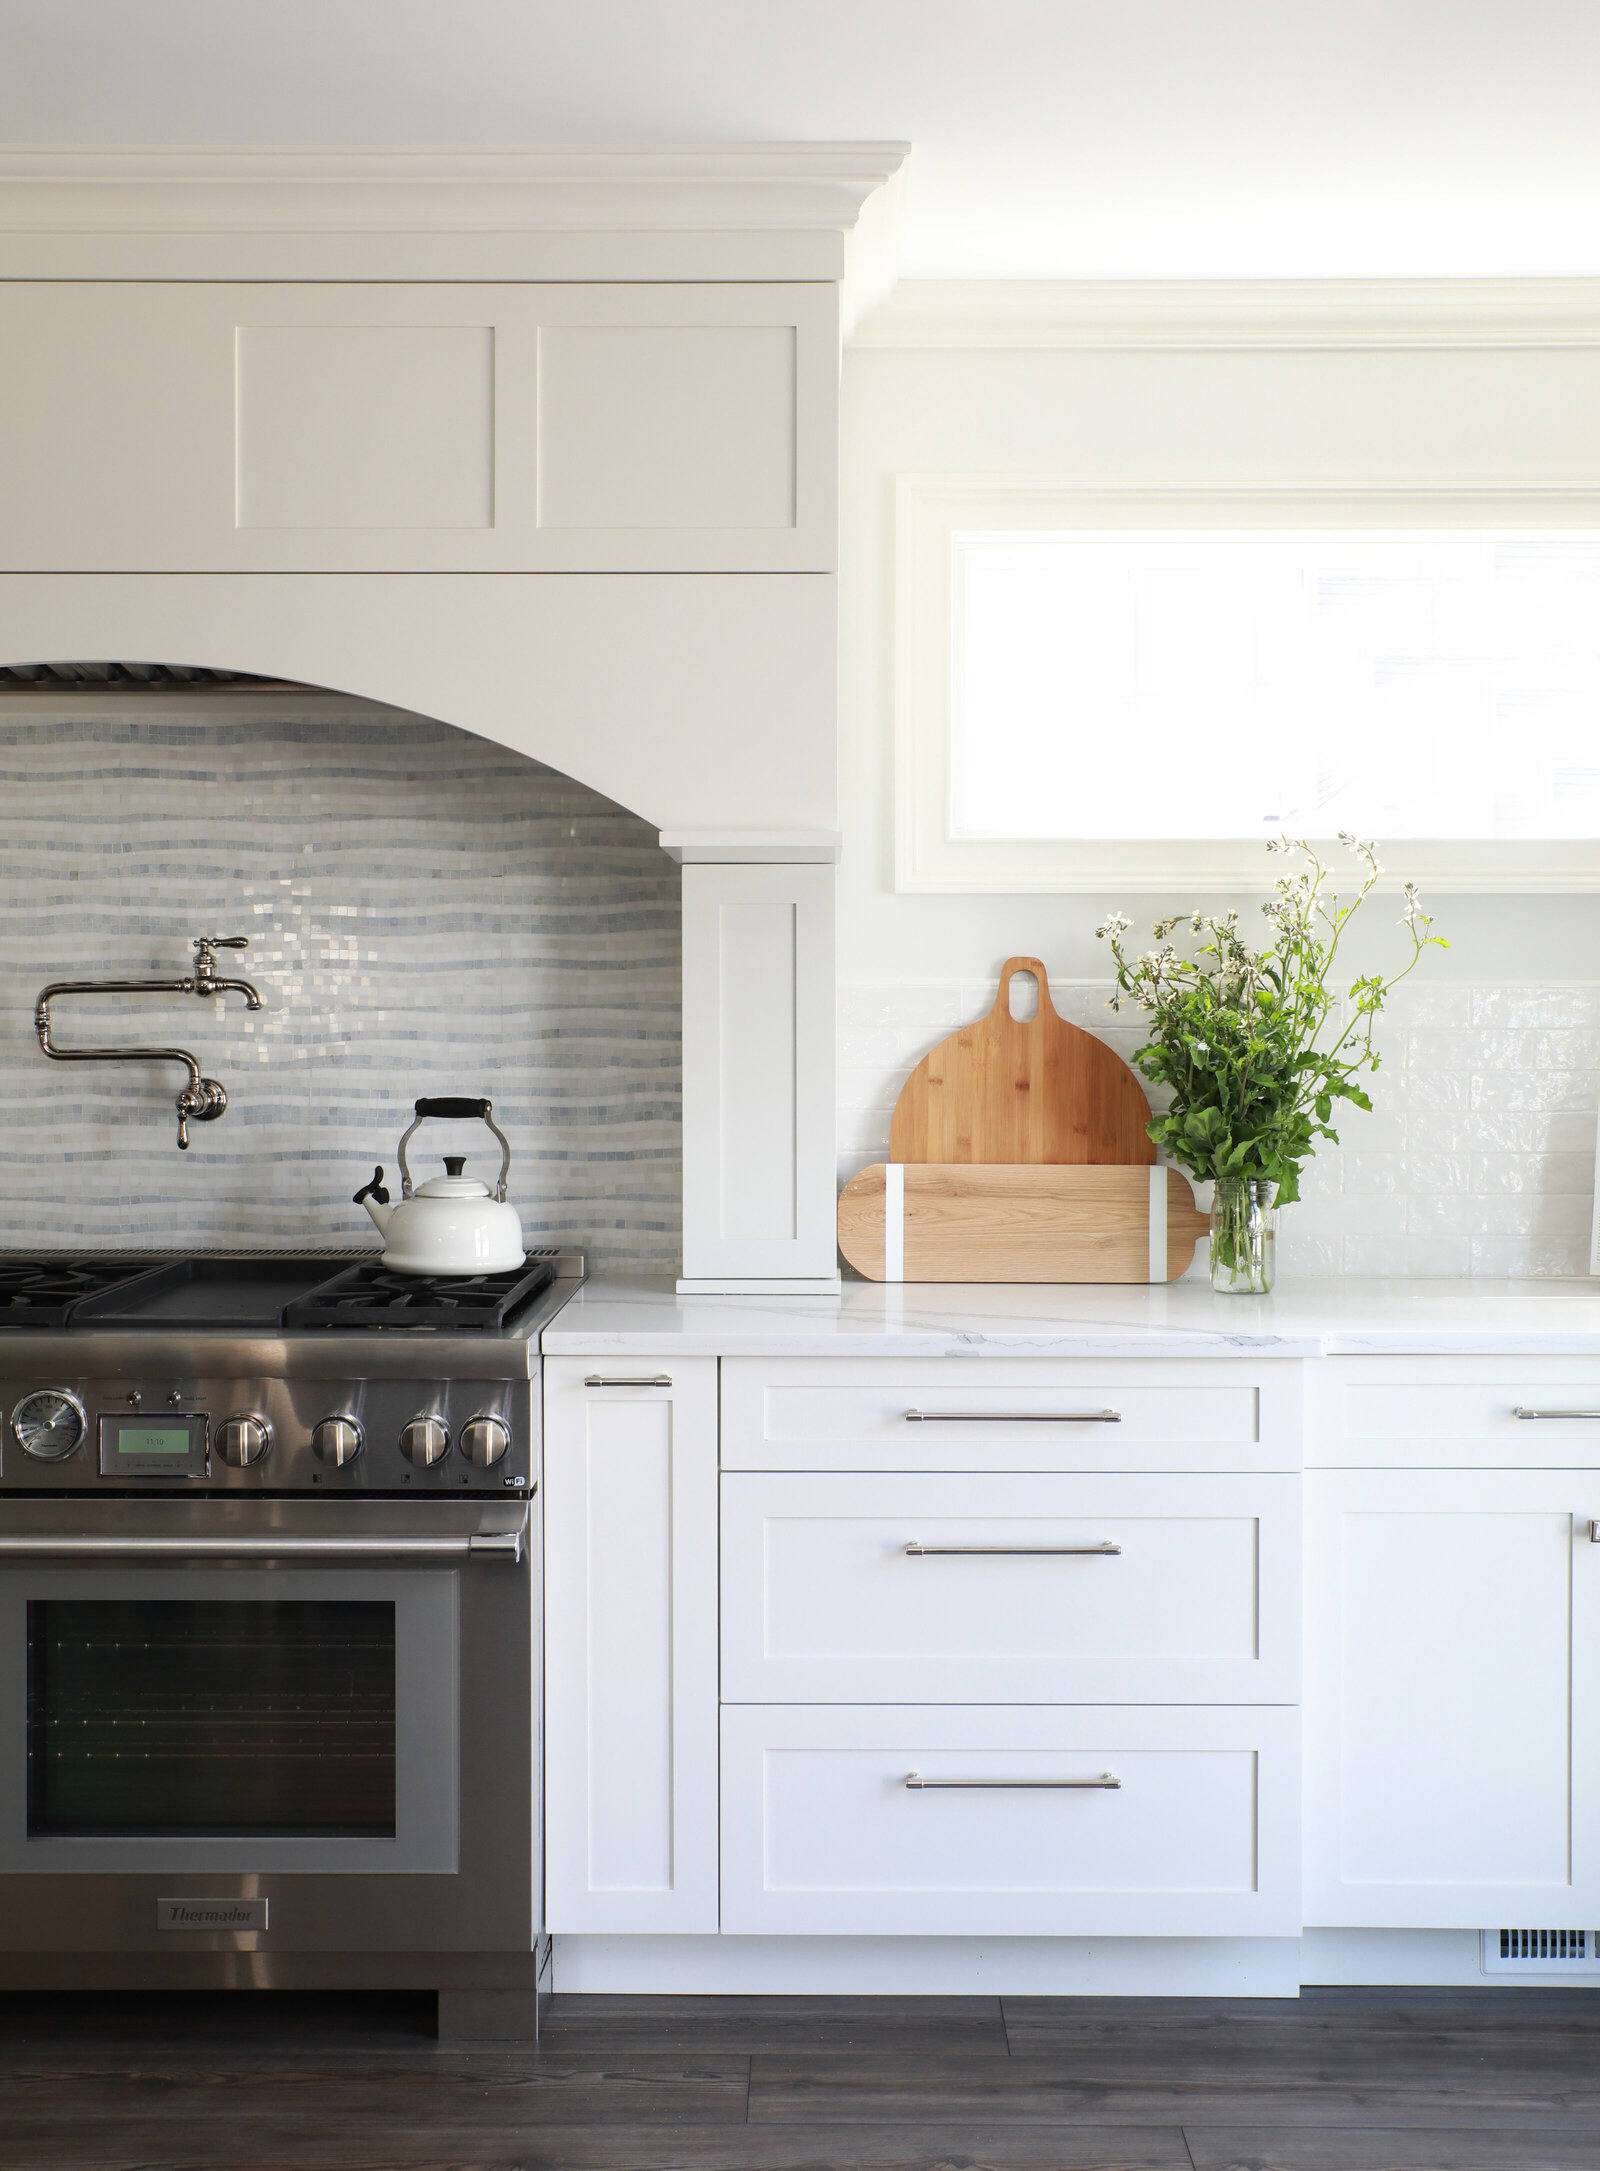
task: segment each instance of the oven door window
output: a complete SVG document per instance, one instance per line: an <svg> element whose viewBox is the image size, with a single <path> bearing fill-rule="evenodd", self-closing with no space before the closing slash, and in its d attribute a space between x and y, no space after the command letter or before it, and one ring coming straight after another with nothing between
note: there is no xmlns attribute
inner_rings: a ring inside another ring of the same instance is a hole
<svg viewBox="0 0 1600 2171"><path fill-rule="evenodd" d="M0 1878L17 1872L266 1871L455 1874L459 1861L462 1688L462 1569L405 1565L351 1566L39 1565L0 1567ZM507 1635L488 1645L478 1627L472 1675L498 1659ZM516 1606L518 1593L481 1571L489 1601ZM474 1622L486 1599L473 1595Z"/></svg>
<svg viewBox="0 0 1600 2171"><path fill-rule="evenodd" d="M27 1606L27 1836L388 1838L396 1837L396 1609L392 1600L50 1599L34 1599Z"/></svg>

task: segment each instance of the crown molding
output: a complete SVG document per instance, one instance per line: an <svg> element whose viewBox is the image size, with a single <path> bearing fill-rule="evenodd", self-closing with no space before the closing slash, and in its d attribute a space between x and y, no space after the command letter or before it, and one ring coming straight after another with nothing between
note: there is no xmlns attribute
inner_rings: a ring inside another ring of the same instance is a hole
<svg viewBox="0 0 1600 2171"><path fill-rule="evenodd" d="M866 200L899 172L910 147L900 143L524 148L177 148L14 147L0 151L0 233L409 233L851 231Z"/></svg>
<svg viewBox="0 0 1600 2171"><path fill-rule="evenodd" d="M1600 278L1563 279L1099 282L902 281L853 328L852 344L864 348L1289 350L1584 347L1600 345Z"/></svg>

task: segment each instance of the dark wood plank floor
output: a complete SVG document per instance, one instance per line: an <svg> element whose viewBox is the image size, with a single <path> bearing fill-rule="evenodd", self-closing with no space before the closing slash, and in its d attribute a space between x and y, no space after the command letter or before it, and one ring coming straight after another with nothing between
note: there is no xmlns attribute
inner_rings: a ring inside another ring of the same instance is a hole
<svg viewBox="0 0 1600 2171"><path fill-rule="evenodd" d="M1600 2171L1600 1991L1309 1991L1299 2000L556 1998L538 2048L436 2042L431 1999L363 1996L0 1996L0 2171L534 2171L1107 2171Z"/></svg>

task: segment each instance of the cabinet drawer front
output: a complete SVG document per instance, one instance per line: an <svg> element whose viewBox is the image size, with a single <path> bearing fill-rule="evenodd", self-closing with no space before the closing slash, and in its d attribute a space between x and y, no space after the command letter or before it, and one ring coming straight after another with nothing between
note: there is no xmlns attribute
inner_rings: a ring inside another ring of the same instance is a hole
<svg viewBox="0 0 1600 2171"><path fill-rule="evenodd" d="M735 1932L1072 1935L1298 1935L1298 1727L1293 1711L1103 1707L1019 1711L728 1707L723 1712L722 1929Z"/></svg>
<svg viewBox="0 0 1600 2171"><path fill-rule="evenodd" d="M1579 1468L1600 1466L1600 1363L1593 1358L1376 1357L1326 1360L1317 1370L1309 1461L1326 1466Z"/></svg>
<svg viewBox="0 0 1600 2171"><path fill-rule="evenodd" d="M986 1703L1294 1701L1299 1691L1299 1480L1289 1477L726 1474L722 1481L722 1695L727 1702Z"/></svg>
<svg viewBox="0 0 1600 2171"><path fill-rule="evenodd" d="M1295 1469L1300 1460L1300 1366L1156 1361L1101 1366L1079 1360L945 1359L926 1360L732 1359L723 1362L722 1456L724 1468L878 1470Z"/></svg>

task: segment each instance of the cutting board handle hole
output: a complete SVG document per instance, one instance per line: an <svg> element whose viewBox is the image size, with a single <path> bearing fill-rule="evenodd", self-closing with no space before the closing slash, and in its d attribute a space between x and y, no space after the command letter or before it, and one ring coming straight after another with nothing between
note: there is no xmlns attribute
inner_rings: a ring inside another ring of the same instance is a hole
<svg viewBox="0 0 1600 2171"><path fill-rule="evenodd" d="M1011 974L1008 989L1008 1008L1010 1017L1016 1022L1032 1022L1039 1014L1039 979L1033 972L1019 969Z"/></svg>

